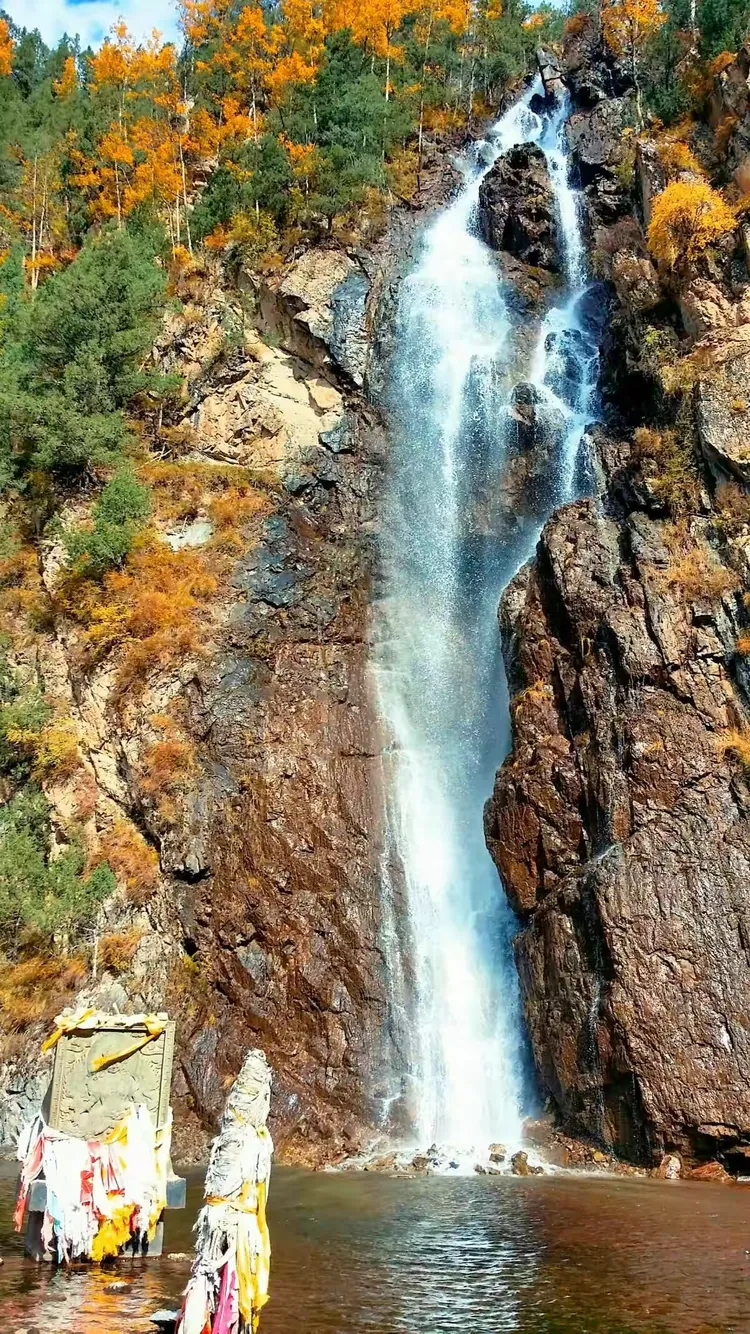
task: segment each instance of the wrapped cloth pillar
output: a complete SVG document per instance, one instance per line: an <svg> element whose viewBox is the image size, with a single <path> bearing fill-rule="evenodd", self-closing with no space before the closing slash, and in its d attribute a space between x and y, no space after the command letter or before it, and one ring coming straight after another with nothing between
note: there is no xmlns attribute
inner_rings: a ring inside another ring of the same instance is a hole
<svg viewBox="0 0 750 1334"><path fill-rule="evenodd" d="M211 1149L205 1185L204 1204L196 1224L196 1255L177 1324L178 1334L250 1334L258 1328L260 1312L268 1297L270 1242L266 1220L266 1207L273 1146L267 1126L272 1076L264 1051L256 1049L249 1051L228 1097L218 1134Z"/></svg>

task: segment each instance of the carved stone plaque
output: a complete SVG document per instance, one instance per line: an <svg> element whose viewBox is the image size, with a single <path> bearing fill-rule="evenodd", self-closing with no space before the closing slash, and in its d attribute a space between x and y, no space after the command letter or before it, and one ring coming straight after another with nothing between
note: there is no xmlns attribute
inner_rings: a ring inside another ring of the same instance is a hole
<svg viewBox="0 0 750 1334"><path fill-rule="evenodd" d="M75 1030L60 1037L55 1047L55 1060L50 1096L49 1125L69 1134L88 1139L100 1138L112 1130L134 1104L145 1103L156 1126L164 1125L169 1107L174 1041L174 1021L168 1021L163 1032L133 1054L108 1062L102 1070L95 1070L94 1064L98 1058L115 1056L133 1046L147 1032L143 1026L118 1027L117 1016L112 1016L111 1026L100 1027L92 1031Z"/></svg>

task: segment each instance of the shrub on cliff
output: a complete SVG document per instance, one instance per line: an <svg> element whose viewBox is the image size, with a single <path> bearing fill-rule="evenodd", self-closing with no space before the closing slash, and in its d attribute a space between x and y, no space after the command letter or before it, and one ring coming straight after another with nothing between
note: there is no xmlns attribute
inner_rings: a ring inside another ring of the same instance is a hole
<svg viewBox="0 0 750 1334"><path fill-rule="evenodd" d="M92 512L93 524L69 529L63 539L69 563L76 565L81 573L97 578L109 569L121 566L131 549L133 540L140 524L151 512L151 493L148 487L139 482L131 470L123 470L115 475L104 488Z"/></svg>
<svg viewBox="0 0 750 1334"><path fill-rule="evenodd" d="M719 194L705 180L671 182L655 199L648 231L648 246L655 259L672 270L692 264L714 243L735 229L736 223L735 215Z"/></svg>
<svg viewBox="0 0 750 1334"><path fill-rule="evenodd" d="M634 432L633 447L633 458L648 481L653 492L665 505L672 517L679 518L694 512L698 506L700 493L699 478L693 449L687 433L672 429L656 430L641 426Z"/></svg>
<svg viewBox="0 0 750 1334"><path fill-rule="evenodd" d="M9 333L0 354L0 472L5 483L23 484L31 472L41 471L60 476L79 474L87 465L115 462L129 436L125 411L140 394L160 395L172 388L172 381L146 368L147 355L164 306L166 275L154 262L152 239L123 231L105 232L89 240L70 266L49 279L34 296L21 303L17 324Z"/></svg>
<svg viewBox="0 0 750 1334"><path fill-rule="evenodd" d="M91 916L96 906L116 888L116 881L108 865L103 863L87 875L84 870L84 854L75 842L53 859L50 854L49 808L42 792L28 785L0 810L0 940L6 949L13 949L29 934L49 940L60 931L74 938Z"/></svg>

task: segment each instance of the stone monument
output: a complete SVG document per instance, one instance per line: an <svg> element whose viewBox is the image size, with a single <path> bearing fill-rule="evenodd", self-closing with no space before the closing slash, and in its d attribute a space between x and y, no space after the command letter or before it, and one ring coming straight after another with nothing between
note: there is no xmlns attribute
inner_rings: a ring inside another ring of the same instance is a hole
<svg viewBox="0 0 750 1334"><path fill-rule="evenodd" d="M88 1141L106 1140L134 1106L145 1105L155 1127L160 1128L168 1124L175 1026L167 1015L105 1015L89 1010L59 1015L58 1027L43 1048L54 1047L54 1065L51 1083L42 1107L42 1116L51 1129ZM41 1176L31 1184L25 1235L25 1252L36 1260L51 1258L41 1238L47 1197L47 1184ZM166 1192L166 1209L185 1207L185 1179L174 1176L170 1169ZM154 1256L162 1253L164 1224L162 1218L150 1243L141 1253Z"/></svg>

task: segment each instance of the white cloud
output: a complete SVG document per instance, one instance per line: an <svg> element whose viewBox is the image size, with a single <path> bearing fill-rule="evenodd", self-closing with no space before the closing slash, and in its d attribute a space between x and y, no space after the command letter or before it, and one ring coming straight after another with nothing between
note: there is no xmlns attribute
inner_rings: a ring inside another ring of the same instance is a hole
<svg viewBox="0 0 750 1334"><path fill-rule="evenodd" d="M32 29L37 27L46 43L53 46L65 32L72 37L78 34L81 39L82 47L99 45L113 24L122 16L136 40L143 40L156 27L165 39L179 42L176 5L170 0L85 0L81 3L69 3L65 0L36 0L31 14L29 0L5 0L1 5L17 24Z"/></svg>

